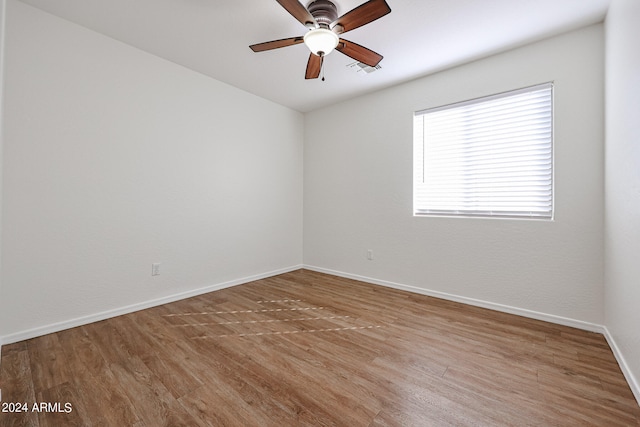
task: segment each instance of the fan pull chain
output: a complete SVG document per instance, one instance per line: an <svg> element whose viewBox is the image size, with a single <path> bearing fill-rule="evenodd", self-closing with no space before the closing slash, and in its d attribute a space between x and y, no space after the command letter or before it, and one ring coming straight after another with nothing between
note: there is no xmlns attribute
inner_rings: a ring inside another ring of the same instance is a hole
<svg viewBox="0 0 640 427"><path fill-rule="evenodd" d="M321 68L322 76L321 80L324 82L325 81L324 72L324 59L321 64Z"/></svg>

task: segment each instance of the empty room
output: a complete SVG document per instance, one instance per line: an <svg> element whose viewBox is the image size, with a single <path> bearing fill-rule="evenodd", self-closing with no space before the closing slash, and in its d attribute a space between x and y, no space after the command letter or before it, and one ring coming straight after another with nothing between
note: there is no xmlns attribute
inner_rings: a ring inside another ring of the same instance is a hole
<svg viewBox="0 0 640 427"><path fill-rule="evenodd" d="M640 0L238 0L0 0L0 426L640 426L640 48Z"/></svg>

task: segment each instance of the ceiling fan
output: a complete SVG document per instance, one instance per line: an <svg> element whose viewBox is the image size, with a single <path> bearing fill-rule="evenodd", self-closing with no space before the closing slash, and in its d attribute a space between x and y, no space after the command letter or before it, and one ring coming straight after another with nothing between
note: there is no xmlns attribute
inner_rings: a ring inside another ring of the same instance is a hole
<svg viewBox="0 0 640 427"><path fill-rule="evenodd" d="M297 0L275 0L295 18L310 30L303 36L294 37L255 44L249 47L255 52L260 52L305 43L311 52L307 65L305 79L315 79L319 77L324 57L334 49L356 60L373 68L382 60L383 56L367 48L339 37L342 34L372 22L391 12L390 8L385 0L369 0L338 18L336 5L328 0L315 0L309 3L306 8Z"/></svg>

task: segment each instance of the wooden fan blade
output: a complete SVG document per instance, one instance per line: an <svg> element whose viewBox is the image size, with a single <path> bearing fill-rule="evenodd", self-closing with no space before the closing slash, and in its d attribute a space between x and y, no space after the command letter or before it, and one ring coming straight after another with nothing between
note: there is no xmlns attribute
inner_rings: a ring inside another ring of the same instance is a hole
<svg viewBox="0 0 640 427"><path fill-rule="evenodd" d="M309 12L298 0L275 0L285 9L296 19L304 25L309 26L317 27L318 26L317 22L313 16Z"/></svg>
<svg viewBox="0 0 640 427"><path fill-rule="evenodd" d="M303 37L302 36L298 37L295 37L284 39L275 40L267 42L256 44L249 46L254 52L260 52L299 44L303 42Z"/></svg>
<svg viewBox="0 0 640 427"><path fill-rule="evenodd" d="M318 56L312 53L311 52L308 62L306 70L305 79L314 79L318 78L320 74L324 56Z"/></svg>
<svg viewBox="0 0 640 427"><path fill-rule="evenodd" d="M391 9L385 0L370 0L343 15L334 21L330 26L335 32L339 34L347 32L376 20L391 12Z"/></svg>
<svg viewBox="0 0 640 427"><path fill-rule="evenodd" d="M348 56L371 67L375 67L383 58L383 56L369 49L355 43L341 38L336 48L335 49Z"/></svg>

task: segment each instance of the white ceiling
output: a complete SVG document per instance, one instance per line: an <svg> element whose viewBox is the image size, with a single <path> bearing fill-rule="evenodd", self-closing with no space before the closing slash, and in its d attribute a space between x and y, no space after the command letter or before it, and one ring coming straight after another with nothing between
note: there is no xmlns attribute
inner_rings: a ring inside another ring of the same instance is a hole
<svg viewBox="0 0 640 427"><path fill-rule="evenodd" d="M370 74L348 68L354 61L336 51L325 58L325 81L303 79L309 52L304 44L258 53L252 52L248 46L260 42L302 35L307 30L274 0L21 0L26 3L216 79L299 111L306 112L359 95L432 73L456 65L603 20L611 0L387 0L393 12L378 20L347 33L343 37L384 55L380 69ZM366 0L335 0L340 16Z"/></svg>

